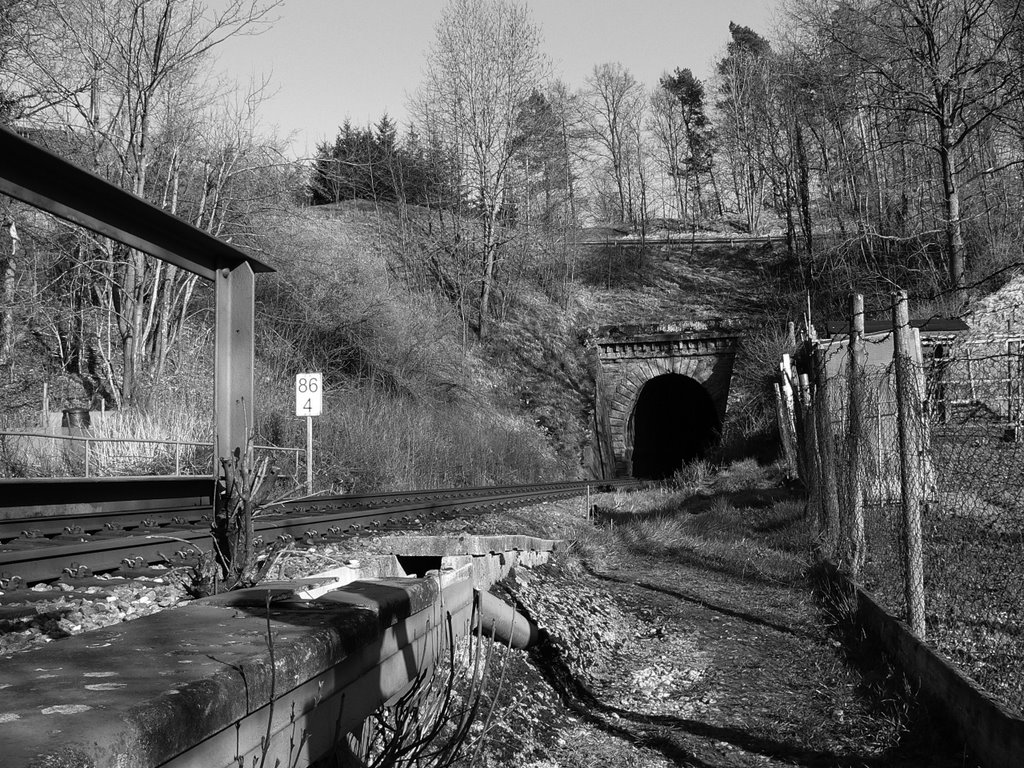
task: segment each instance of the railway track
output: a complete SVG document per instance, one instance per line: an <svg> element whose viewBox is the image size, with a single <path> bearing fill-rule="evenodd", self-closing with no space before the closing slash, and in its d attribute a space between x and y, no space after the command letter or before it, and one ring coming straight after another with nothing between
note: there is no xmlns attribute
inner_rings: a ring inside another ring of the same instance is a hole
<svg viewBox="0 0 1024 768"><path fill-rule="evenodd" d="M140 499L136 505L123 498L103 503L102 481L87 484L94 496L88 510L63 512L53 503L44 506L46 513L25 514L26 504L11 503L35 498L30 492L7 497L6 512L0 508L0 576L6 584L26 585L59 579L63 574L82 575L118 570L128 576L145 572L150 564L188 565L211 546L212 505L193 495L183 504L181 499L154 498ZM575 496L596 489L636 487L636 480L572 481L515 486L409 491L374 494L319 496L291 501L268 508L254 521L257 533L265 544L302 540L310 544L329 543L366 530L417 528L428 520L456 516L468 512L512 507ZM168 488L157 484L154 495ZM123 488L113 496L124 496ZM132 492L140 495L137 484Z"/></svg>

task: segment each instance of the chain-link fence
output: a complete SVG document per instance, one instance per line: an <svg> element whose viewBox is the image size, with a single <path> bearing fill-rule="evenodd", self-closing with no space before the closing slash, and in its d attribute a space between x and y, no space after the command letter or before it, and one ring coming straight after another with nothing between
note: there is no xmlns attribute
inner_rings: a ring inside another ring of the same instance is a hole
<svg viewBox="0 0 1024 768"><path fill-rule="evenodd" d="M864 335L862 303L852 303L850 333L828 340L809 339L793 359L784 358L779 396L781 425L790 434L792 466L805 481L818 525L822 552L867 588L890 613L901 618L967 674L1012 707L1024 710L1024 613L1020 610L1024 583L1024 442L1021 338L1010 334L986 338L927 335L923 337L907 323L905 297L897 295L889 331Z"/></svg>
<svg viewBox="0 0 1024 768"><path fill-rule="evenodd" d="M215 465L212 442L200 442L95 436L82 429L82 434L74 435L22 432L0 432L0 477L114 477L213 474ZM294 473L297 482L305 462L305 449L257 445L253 449L258 458L266 457L286 474Z"/></svg>
<svg viewBox="0 0 1024 768"><path fill-rule="evenodd" d="M927 404L931 434L931 455L935 470L934 514L929 515L924 527L929 595L929 614L934 617L933 639L940 649L980 683L1020 709L1024 709L1024 614L1021 609L1024 590L1024 448L1021 424L1021 373L1020 338L966 339L932 347L925 369L929 388Z"/></svg>

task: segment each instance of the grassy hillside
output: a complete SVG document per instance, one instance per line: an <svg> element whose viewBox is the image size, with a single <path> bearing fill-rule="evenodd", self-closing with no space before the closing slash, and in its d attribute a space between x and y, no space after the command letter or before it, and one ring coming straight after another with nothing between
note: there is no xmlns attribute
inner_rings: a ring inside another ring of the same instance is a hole
<svg viewBox="0 0 1024 768"><path fill-rule="evenodd" d="M451 247L454 223L421 210L378 209L365 203L354 203L308 210L272 219L255 245L281 272L260 287L260 369L261 433L281 442L296 440L299 426L291 416L291 378L299 365L326 372L325 416L317 424L320 453L331 458L320 483L339 487L400 487L514 482L578 475L591 384L577 330L582 324L576 302L557 302L530 276L518 276L501 292L493 334L481 343L470 327L473 286L466 279L475 266L467 254ZM291 324L274 323L275 316L295 318Z"/></svg>
<svg viewBox="0 0 1024 768"><path fill-rule="evenodd" d="M597 325L671 319L695 323L726 317L764 326L764 316L777 311L788 266L771 248L714 246L646 249L573 245L573 238L508 230L498 262L492 333L481 342L474 329L479 289L474 223L442 212L357 201L337 205L279 211L252 221L249 235L233 241L278 269L257 279L256 442L295 448L304 444L304 422L293 415L294 374L320 370L325 376L324 414L315 421L315 484L318 489L355 490L506 483L582 475L591 431L594 357L587 347L588 331ZM188 331L160 381L152 382L143 418L111 416L109 432L122 436L209 440L212 433L212 290L200 282ZM39 393L47 382L53 410L90 404L82 394L84 383L50 362L42 363L29 335L0 396L5 411L0 427L30 429L39 423ZM34 472L9 460L2 469L8 476ZM127 471L158 471L145 456ZM743 395L734 410L742 414L749 399ZM294 461L282 457L282 467L294 469ZM201 450L189 457L201 462Z"/></svg>
<svg viewBox="0 0 1024 768"><path fill-rule="evenodd" d="M776 249L763 243L732 246L727 243L710 245L649 245L642 251L634 244L592 246L584 253L581 274L588 302L593 306L593 316L598 323L647 322L669 319L684 320L697 324L720 318L728 318L752 325L760 325L765 315L784 312L783 300L790 291L790 270L780 247Z"/></svg>

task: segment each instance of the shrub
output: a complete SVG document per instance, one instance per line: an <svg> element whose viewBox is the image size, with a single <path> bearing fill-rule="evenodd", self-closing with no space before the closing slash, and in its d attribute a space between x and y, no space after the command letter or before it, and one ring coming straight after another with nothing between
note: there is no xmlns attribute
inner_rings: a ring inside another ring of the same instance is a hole
<svg viewBox="0 0 1024 768"><path fill-rule="evenodd" d="M746 333L740 343L735 363L727 415L724 423L720 451L723 460L732 460L752 455L763 461L773 460L778 448L778 437L774 386L778 378L778 367L783 353L792 352L788 338L780 323L767 322L759 328Z"/></svg>
<svg viewBox="0 0 1024 768"><path fill-rule="evenodd" d="M314 421L314 467L316 488L338 492L521 483L554 478L561 472L553 449L524 417L483 404L476 406L461 402L429 403L384 390L370 383L356 384L343 381L331 387L330 382L325 385L324 415ZM282 416L282 406L259 420L261 439L266 439L262 426L269 423L280 444L302 445L304 427L299 419Z"/></svg>

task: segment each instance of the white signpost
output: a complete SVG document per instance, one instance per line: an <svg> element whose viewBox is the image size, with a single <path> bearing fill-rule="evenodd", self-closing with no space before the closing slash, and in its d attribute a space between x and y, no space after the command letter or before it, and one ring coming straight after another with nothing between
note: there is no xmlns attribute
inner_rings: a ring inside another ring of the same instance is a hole
<svg viewBox="0 0 1024 768"><path fill-rule="evenodd" d="M312 417L322 415L322 373L301 373L296 375L296 385L295 389L296 403L296 416L306 416L306 468L307 472L306 485L307 494L313 495L312 434Z"/></svg>

